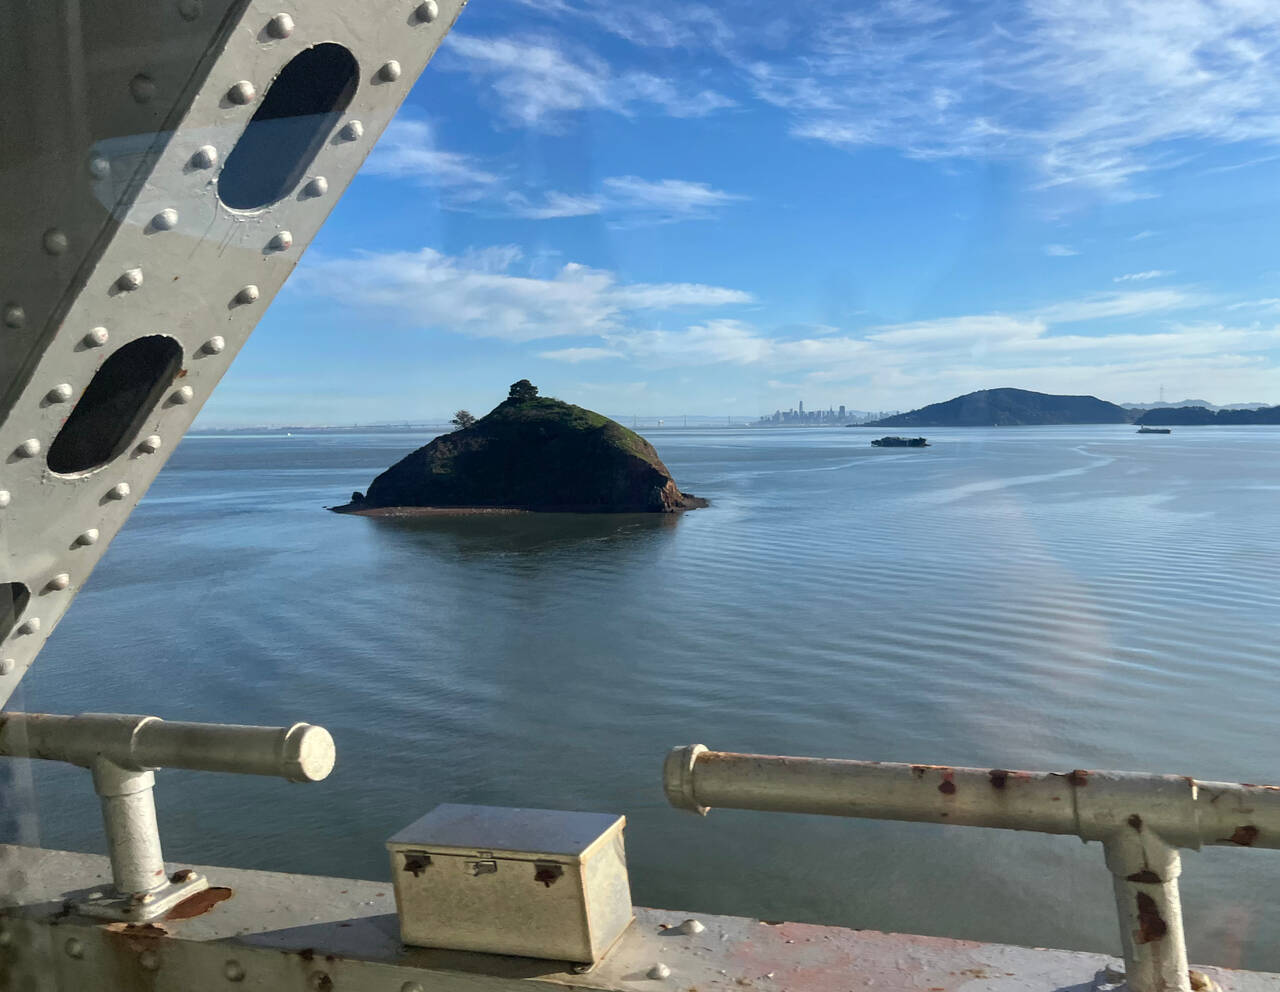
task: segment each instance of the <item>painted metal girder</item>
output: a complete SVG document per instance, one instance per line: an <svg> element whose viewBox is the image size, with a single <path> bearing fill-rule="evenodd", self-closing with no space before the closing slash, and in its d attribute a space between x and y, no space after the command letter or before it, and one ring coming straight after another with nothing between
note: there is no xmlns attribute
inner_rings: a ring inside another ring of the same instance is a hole
<svg viewBox="0 0 1280 992"><path fill-rule="evenodd" d="M4 703L286 279L464 6L465 0L174 0L42 0L0 6L0 77L6 96L0 107L0 236L0 706Z"/></svg>

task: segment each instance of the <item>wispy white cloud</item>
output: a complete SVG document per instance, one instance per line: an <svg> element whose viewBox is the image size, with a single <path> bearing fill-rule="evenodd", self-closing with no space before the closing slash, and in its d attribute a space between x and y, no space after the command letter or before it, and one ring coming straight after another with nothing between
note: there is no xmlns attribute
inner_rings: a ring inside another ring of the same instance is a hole
<svg viewBox="0 0 1280 992"><path fill-rule="evenodd" d="M1045 254L1052 257L1067 257L1081 255L1080 251L1070 246L1062 244L1047 244L1042 248Z"/></svg>
<svg viewBox="0 0 1280 992"><path fill-rule="evenodd" d="M1143 230L1132 235L1127 239L1130 241L1141 241L1155 236L1157 232L1150 230Z"/></svg>
<svg viewBox="0 0 1280 992"><path fill-rule="evenodd" d="M518 216L534 219L546 219L605 214L629 224L665 223L674 221L704 219L715 216L717 209L747 198L714 188L705 183L678 179L647 180L636 176L620 176L601 179L599 193L572 194L556 191L546 191L538 201L522 193L512 193L507 198L507 206Z"/></svg>
<svg viewBox="0 0 1280 992"><path fill-rule="evenodd" d="M682 87L672 80L642 71L617 72L601 57L581 47L567 53L559 41L548 38L531 41L510 38L480 37L451 32L446 45L453 58L444 63L445 67L465 70L475 78L489 81L496 95L495 108L512 123L533 128L554 129L561 125L565 114L596 109L629 116L642 107L673 117L700 117L734 105L734 100L714 90L696 86Z"/></svg>
<svg viewBox="0 0 1280 992"><path fill-rule="evenodd" d="M1124 274L1113 278L1113 282L1119 283L1147 281L1170 276L1173 272L1166 270L1147 270L1139 272Z"/></svg>
<svg viewBox="0 0 1280 992"><path fill-rule="evenodd" d="M1187 139L1219 144L1280 142L1280 8L1260 0L1025 0L992 8L894 0L872 1L807 16L797 11L790 20L792 41L785 56L761 52L740 57L743 69L757 96L790 112L794 134L842 146L888 146L920 159L969 158L1017 160L1027 166L1040 188L1078 187L1123 199L1149 194L1144 185L1153 173L1186 160L1174 143Z"/></svg>
<svg viewBox="0 0 1280 992"><path fill-rule="evenodd" d="M500 177L485 168L472 156L438 149L433 130L427 121L398 118L389 125L362 168L365 174L406 179L425 185L436 186L467 199L474 199L485 195L500 184Z"/></svg>
<svg viewBox="0 0 1280 992"><path fill-rule="evenodd" d="M550 278L535 278L518 247L500 246L450 256L427 247L415 252L363 253L342 259L309 257L292 281L309 292L352 306L392 313L398 324L487 338L526 341L568 336L592 336L612 333L639 314L690 308L722 307L752 303L752 295L741 290L693 283L622 283L614 273L573 263L562 265Z"/></svg>

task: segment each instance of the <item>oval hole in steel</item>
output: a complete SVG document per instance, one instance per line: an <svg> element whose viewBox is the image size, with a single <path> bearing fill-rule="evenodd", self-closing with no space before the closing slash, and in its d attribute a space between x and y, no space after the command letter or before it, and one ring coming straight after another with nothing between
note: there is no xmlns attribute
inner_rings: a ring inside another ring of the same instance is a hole
<svg viewBox="0 0 1280 992"><path fill-rule="evenodd" d="M159 399L164 389L171 384L181 367L182 349L174 339L160 334L137 339L123 346L104 361L49 448L46 464L53 473L66 474L85 472L104 465L123 452Z"/></svg>
<svg viewBox="0 0 1280 992"><path fill-rule="evenodd" d="M326 42L299 53L281 71L269 88L248 126L229 155L218 179L218 195L223 203L232 209L253 210L279 201L296 186L357 89L359 67L353 55L341 45Z"/></svg>

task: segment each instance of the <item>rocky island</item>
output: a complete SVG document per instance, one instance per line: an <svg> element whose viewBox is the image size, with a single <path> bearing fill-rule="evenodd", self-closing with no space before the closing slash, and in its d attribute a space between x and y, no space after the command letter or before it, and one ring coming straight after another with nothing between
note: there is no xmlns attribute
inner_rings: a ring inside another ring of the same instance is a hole
<svg viewBox="0 0 1280 992"><path fill-rule="evenodd" d="M528 379L513 384L507 399L478 421L458 414L459 429L440 436L400 460L373 480L366 494L354 493L351 502L334 510L369 515L519 511L547 511L593 513L674 512L707 506L706 500L681 492L652 445L633 431L598 413L549 397L541 397Z"/></svg>

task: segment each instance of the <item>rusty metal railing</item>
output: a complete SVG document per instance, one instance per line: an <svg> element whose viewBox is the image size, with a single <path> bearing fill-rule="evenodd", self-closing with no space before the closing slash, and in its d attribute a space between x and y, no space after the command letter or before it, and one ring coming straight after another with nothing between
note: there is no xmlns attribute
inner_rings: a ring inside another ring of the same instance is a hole
<svg viewBox="0 0 1280 992"><path fill-rule="evenodd" d="M702 814L719 807L1000 828L1069 835L1103 843L1106 865L1113 875L1127 979L1131 992L1191 992L1177 878L1181 871L1180 847L1197 850L1204 845L1280 848L1280 787L1204 781L1181 776L1098 771L1036 772L713 752L700 745L672 749L664 766L664 786L671 805Z"/></svg>

